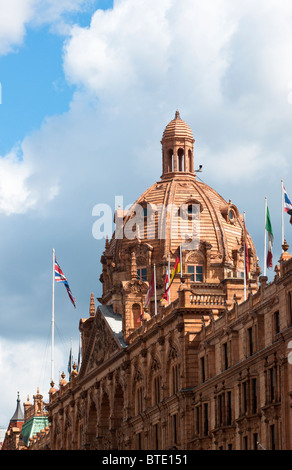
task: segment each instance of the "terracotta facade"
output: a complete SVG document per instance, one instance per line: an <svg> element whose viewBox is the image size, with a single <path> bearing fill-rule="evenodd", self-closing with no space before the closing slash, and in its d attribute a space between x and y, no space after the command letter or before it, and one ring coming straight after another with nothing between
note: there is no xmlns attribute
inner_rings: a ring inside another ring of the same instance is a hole
<svg viewBox="0 0 292 470"><path fill-rule="evenodd" d="M245 284L244 269L244 221L236 206L198 179L194 163L194 141L192 131L177 113L162 135L162 178L143 193L128 212L118 208L114 219L123 236L114 234L111 240L106 240L105 249L101 257L103 291L97 307L91 295L89 317L80 321L83 354L81 371L73 370L70 382L63 380L57 392L52 384L48 409L50 424L49 438L51 449L123 449L127 450L200 449L292 449L291 420L292 366L289 362L289 343L292 339L292 261L286 243L272 284L260 275L257 255L251 237L247 234L247 257L250 269ZM186 235L172 230L179 222L184 227L192 222L191 205L196 207L200 216L198 244L188 250ZM182 272L176 275L170 291L170 303L162 299L168 262L172 269L181 247ZM157 315L154 296L139 323L155 265L157 297ZM135 218L140 207L143 212L141 226ZM181 207L187 210L185 218Z"/></svg>

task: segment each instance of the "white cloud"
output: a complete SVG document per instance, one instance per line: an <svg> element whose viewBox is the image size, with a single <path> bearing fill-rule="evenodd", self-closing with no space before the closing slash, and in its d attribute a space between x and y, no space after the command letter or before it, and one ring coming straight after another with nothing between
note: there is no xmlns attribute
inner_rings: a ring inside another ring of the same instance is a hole
<svg viewBox="0 0 292 470"><path fill-rule="evenodd" d="M99 98L101 103L114 114L123 113L126 120L131 113L139 117L139 124L151 118L153 128L158 125L157 114L172 116L176 108L180 109L185 120L197 124L198 130L194 128L195 138L201 139L203 155L210 157L210 164L220 160L225 175L233 176L234 170L230 164L231 156L235 154L245 158L254 174L263 166L263 159L269 163L287 164L287 153L290 145L287 130L290 125L292 107L288 104L292 72L290 45L292 41L292 30L291 26L292 6L288 0L280 5L274 0L260 1L254 9L254 1L243 2L179 0L148 1L120 0L115 2L114 10L96 11L88 28L74 26L64 48L64 68L68 81L84 87ZM280 139L284 131L285 137Z"/></svg>
<svg viewBox="0 0 292 470"><path fill-rule="evenodd" d="M224 0L202 2L186 0L182 2L176 0L148 1L120 0L113 10L103 11L99 10L94 14L89 28L73 27L70 39L65 46L64 67L68 79L74 83L82 84L100 96L107 95L121 96L124 92L133 93L144 91L147 95L151 92L164 97L173 93L177 94L178 87L185 86L184 93L191 89L204 94L205 99L211 100L218 99L221 79L229 63L228 46L237 25L237 19L232 16L233 8Z"/></svg>
<svg viewBox="0 0 292 470"><path fill-rule="evenodd" d="M144 166L146 152L149 172L156 176L160 169L160 153L159 142L165 125L173 117L175 109L179 109L183 118L191 125L195 138L195 158L211 170L216 166L217 175L235 181L236 168L230 164L237 155L237 168L246 161L252 174L263 177L269 166L287 165L291 147L290 126L292 107L288 102L292 72L289 47L292 41L291 15L292 5L285 0L280 9L276 0L260 1L256 10L252 1L231 3L226 0L209 0L202 2L195 0L140 0L121 0L114 2L114 9L95 12L89 27L73 26L64 47L64 69L69 82L86 88L74 96L69 112L46 120L39 131L26 138L22 145L22 160L18 161L9 154L0 162L7 174L6 184L1 178L0 211L17 212L40 207L57 198L63 191L70 190L68 176L79 185L82 178L80 156L86 152L87 165L106 165L99 151L111 153L113 161L123 169L120 153L127 155L127 164L138 174ZM41 4L37 1L29 3L35 19L56 21L64 11L81 7L84 2L48 1ZM149 152L147 148L157 149L158 156L154 150ZM50 12L46 17L39 12Z"/></svg>
<svg viewBox="0 0 292 470"><path fill-rule="evenodd" d="M53 23L57 31L56 23L61 25L64 30L64 21L62 17L66 13L70 13L82 10L95 1L93 0L6 0L0 0L0 56L9 53L22 44L29 24L38 25Z"/></svg>
<svg viewBox="0 0 292 470"><path fill-rule="evenodd" d="M207 162L206 169L209 178L215 179L220 177L221 182L232 184L242 184L248 181L255 182L262 179L263 175L274 172L280 167L284 170L288 167L286 160L281 154L271 152L267 153L258 143L249 142L245 144L232 145L221 152L214 154L208 149L202 150L201 156L203 161Z"/></svg>
<svg viewBox="0 0 292 470"><path fill-rule="evenodd" d="M167 71L167 57L164 53L170 42L170 33L165 17L166 11L170 4L170 0L162 0L156 3L153 9L153 2L128 0L127 2L116 2L113 10L97 10L92 18L90 28L72 27L71 37L65 48L65 70L69 80L77 83L81 82L97 93L122 93L132 87L136 88L141 82L150 84L149 80L154 79L158 74L164 76Z"/></svg>
<svg viewBox="0 0 292 470"><path fill-rule="evenodd" d="M13 415L16 408L17 391L20 393L21 407L26 400L28 395L31 403L33 403L33 396L37 391L37 387L44 397L44 401L48 403L48 391L50 387L51 365L51 356L50 341L25 341L22 342L10 341L0 337L0 364L1 386L0 421L0 426L8 427L9 421ZM67 369L64 370L69 356L69 350L70 344L68 343L68 350L64 352L64 347L55 346L54 350L55 362L55 374L54 381L58 388L60 374L64 371L67 378Z"/></svg>
<svg viewBox="0 0 292 470"><path fill-rule="evenodd" d="M5 54L11 51L12 46L21 44L25 33L25 25L33 18L36 0L9 0L9 2L5 0L0 0L0 54Z"/></svg>
<svg viewBox="0 0 292 470"><path fill-rule="evenodd" d="M9 215L13 213L24 213L35 205L35 199L31 192L28 188L26 182L27 179L30 174L30 168L22 161L20 161L17 155L17 151L14 149L3 158L0 158L0 212Z"/></svg>

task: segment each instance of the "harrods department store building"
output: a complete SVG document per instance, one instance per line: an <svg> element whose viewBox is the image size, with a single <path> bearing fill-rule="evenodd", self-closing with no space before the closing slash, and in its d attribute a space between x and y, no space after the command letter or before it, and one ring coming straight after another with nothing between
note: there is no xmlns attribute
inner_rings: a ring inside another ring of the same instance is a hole
<svg viewBox="0 0 292 470"><path fill-rule="evenodd" d="M292 357L289 363L289 354L292 348L292 292L292 261L286 241L275 271L275 278L270 284L260 273L256 251L251 238L247 232L247 251L244 250L244 221L235 204L226 201L214 190L200 180L194 166L194 138L191 130L177 112L174 119L166 126L162 138L162 176L135 202L145 209L145 220L150 205L200 207L200 237L196 247L181 250L182 275L176 275L170 289L170 300L162 299L168 265L173 270L183 238L171 236L171 227L182 214L165 211L165 237L157 237L161 220L154 214L150 231L139 232L138 237L114 237L106 241L102 259L102 297L96 300L91 295L89 317L80 320L83 356L80 372L73 370L70 381L62 380L58 391L52 383L49 402L46 407L50 426L44 437L36 436L30 445L31 449L80 449L157 450L176 449L187 450L292 449ZM148 288L156 265L157 314L153 295L141 321ZM135 216L135 204L130 211L116 210L115 219L124 227ZM246 284L244 280L245 252L248 258L249 270ZM187 214L187 223L193 214Z"/></svg>

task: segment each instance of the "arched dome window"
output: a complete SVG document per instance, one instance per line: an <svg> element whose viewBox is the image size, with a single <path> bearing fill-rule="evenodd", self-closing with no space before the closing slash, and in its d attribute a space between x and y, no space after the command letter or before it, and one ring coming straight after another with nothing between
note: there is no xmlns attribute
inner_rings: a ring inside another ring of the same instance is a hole
<svg viewBox="0 0 292 470"><path fill-rule="evenodd" d="M179 148L177 153L178 159L178 167L177 165L178 171L184 171L184 152L182 148Z"/></svg>

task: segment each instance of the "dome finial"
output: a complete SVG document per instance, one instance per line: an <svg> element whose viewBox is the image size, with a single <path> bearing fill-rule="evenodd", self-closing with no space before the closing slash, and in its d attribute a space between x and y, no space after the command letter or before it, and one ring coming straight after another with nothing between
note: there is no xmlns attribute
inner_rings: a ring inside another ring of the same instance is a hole
<svg viewBox="0 0 292 470"><path fill-rule="evenodd" d="M175 119L180 119L180 114L178 110L177 110L175 114Z"/></svg>
<svg viewBox="0 0 292 470"><path fill-rule="evenodd" d="M95 315L95 304L94 295L95 294L91 293L90 302L90 310L89 308L90 317L94 317Z"/></svg>

